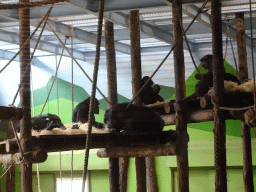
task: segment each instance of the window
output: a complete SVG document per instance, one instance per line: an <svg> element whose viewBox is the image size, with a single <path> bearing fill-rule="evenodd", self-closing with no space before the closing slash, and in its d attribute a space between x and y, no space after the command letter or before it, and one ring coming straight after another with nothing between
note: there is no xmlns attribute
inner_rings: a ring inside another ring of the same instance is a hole
<svg viewBox="0 0 256 192"><path fill-rule="evenodd" d="M71 192L71 185L72 179L70 178L62 178L62 180L61 182L61 178L57 178L56 181L56 192ZM82 189L82 177L77 177L73 178L72 192L78 192L76 191L80 192ZM85 186L85 191L83 192L87 192L87 182Z"/></svg>

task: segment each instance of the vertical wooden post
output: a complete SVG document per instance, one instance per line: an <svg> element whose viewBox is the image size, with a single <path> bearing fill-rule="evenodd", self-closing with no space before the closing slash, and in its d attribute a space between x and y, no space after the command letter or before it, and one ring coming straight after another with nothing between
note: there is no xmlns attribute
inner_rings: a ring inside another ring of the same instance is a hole
<svg viewBox="0 0 256 192"><path fill-rule="evenodd" d="M178 42L179 37L182 35L182 29L180 25L179 19L180 17L182 22L182 3L178 0L174 0L172 4L172 12L173 18L172 16L173 30L173 44L178 43L174 51L174 63L175 79L176 101L178 101L184 98L186 93L185 82L185 70L184 61L183 42L182 40ZM176 128L178 140L182 143L179 144L179 154L176 155L177 161L177 165L178 187L178 192L189 192L189 180L188 157L188 152L187 150L188 146L187 142L188 142L186 111L183 106L182 108L176 110Z"/></svg>
<svg viewBox="0 0 256 192"><path fill-rule="evenodd" d="M253 178L252 161L251 137L250 128L245 123L244 119L242 119L242 133L243 153L243 173L245 192L253 192L254 190ZM241 82L245 82L248 80L248 76L247 55L246 49L245 34L244 13L237 13L235 14L236 18L237 40L238 55L239 61L239 78Z"/></svg>
<svg viewBox="0 0 256 192"><path fill-rule="evenodd" d="M139 11L137 10L129 10L130 28L131 49L131 59L132 79L132 92L134 97L139 90L140 90L141 86L141 64L140 43L140 32L139 15ZM145 158L144 158L139 157L135 159L136 166L137 192L146 192L146 173ZM142 104L140 97L140 96L135 99L134 103L140 105Z"/></svg>
<svg viewBox="0 0 256 192"><path fill-rule="evenodd" d="M20 53L20 71L21 69L20 75L21 79L23 76L23 81L21 85L20 94L20 105L24 111L24 115L20 122L21 127L20 136L21 146L24 152L31 151L31 146L32 146L30 142L31 138L31 117L30 94L30 65L28 65L30 58L30 42L25 47ZM19 35L20 43L20 48L25 41L29 38L30 34L30 15L29 8L20 8L19 11L20 31ZM21 164L21 191L26 192L32 192L32 163L27 163L25 162ZM29 0L20 0L19 3L24 3L29 2ZM26 69L26 74L25 72Z"/></svg>
<svg viewBox="0 0 256 192"><path fill-rule="evenodd" d="M119 173L120 171L119 176L120 192L126 192L127 190L127 173L129 161L129 158L122 157L120 158L119 159Z"/></svg>
<svg viewBox="0 0 256 192"><path fill-rule="evenodd" d="M105 43L106 51L107 67L108 87L108 98L110 102L110 103L108 107L110 108L114 105L118 103L117 93L116 62L115 52L114 39L114 32L113 23L108 21L105 21L105 39L106 39ZM110 188L110 192L118 192L120 191L119 184L119 159L117 158L109 158L109 176Z"/></svg>
<svg viewBox="0 0 256 192"><path fill-rule="evenodd" d="M6 181L6 192L15 192L15 167L14 165L11 169L10 167L10 171L7 172ZM11 127L11 123L9 122L7 122L8 127L7 138L10 139L14 138L15 137Z"/></svg>
<svg viewBox="0 0 256 192"><path fill-rule="evenodd" d="M158 188L156 176L155 164L154 157L147 157L145 158L146 164L146 178L147 182L148 192L158 192Z"/></svg>
<svg viewBox="0 0 256 192"><path fill-rule="evenodd" d="M224 81L223 77L224 73L223 57L222 48L222 28L220 24L221 22L221 5L220 0L212 0L211 6L212 26L212 31L213 53L213 79L214 91L213 98L216 104L214 107L215 114L214 115L214 138L215 160L215 191L222 192L227 191L226 165L226 135L225 118L222 111L217 107L224 105L223 97L224 93Z"/></svg>
<svg viewBox="0 0 256 192"><path fill-rule="evenodd" d="M242 83L243 83L248 80L248 74L247 57L246 45L245 36L245 30L244 17L244 13L240 12L241 13L235 13L236 26L237 38L238 57L239 63L239 78Z"/></svg>

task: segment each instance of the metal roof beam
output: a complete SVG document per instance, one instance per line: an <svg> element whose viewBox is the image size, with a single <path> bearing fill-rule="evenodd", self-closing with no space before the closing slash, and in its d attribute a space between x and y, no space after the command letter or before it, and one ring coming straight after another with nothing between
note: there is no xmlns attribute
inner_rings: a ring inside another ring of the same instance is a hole
<svg viewBox="0 0 256 192"><path fill-rule="evenodd" d="M211 15L209 13L205 12L206 13L201 13L197 18L196 20L206 26L210 28L211 28ZM193 18L198 13L196 12L200 9L196 6L194 5L190 5L188 6L183 6L183 13ZM229 28L230 32L230 35L232 39L236 40L236 29L234 27L230 26ZM251 47L251 38L247 35L245 35L246 45L249 47ZM227 31L227 26L225 22L222 22L222 33L226 35Z"/></svg>
<svg viewBox="0 0 256 192"><path fill-rule="evenodd" d="M166 6L166 3L160 0L152 0L148 1L142 0L129 0L129 4L126 0L106 0L105 2L105 6L104 10L107 12L109 11L128 10L133 9L150 8L155 7ZM92 12L98 12L99 4L99 2L98 1L86 0L83 1L79 0L68 0L69 3L76 5ZM205 1L203 0L183 0L183 4L195 3L199 3Z"/></svg>
<svg viewBox="0 0 256 192"><path fill-rule="evenodd" d="M42 50L48 52L55 53L53 54L61 55L63 47L55 44L44 41L41 40L38 45L37 49ZM19 44L19 35L15 33L3 31L4 30L0 30L0 40L3 41L15 44ZM85 60L85 57L84 52L74 50L73 53L73 55L76 59ZM37 41L37 39L33 38L32 37L30 41L30 45L33 49L36 45ZM65 50L64 51L63 55L66 56L70 57L69 53ZM68 48L70 52L71 52L71 49Z"/></svg>
<svg viewBox="0 0 256 192"><path fill-rule="evenodd" d="M97 35L93 34L95 33L85 31L75 27L73 29L73 37L76 39L96 45L97 39ZM55 22L49 19L48 22L51 26L55 32L60 33L66 36L71 36L71 27L67 25L61 23ZM130 54L130 46L126 44L115 41L115 50L123 53ZM31 23L32 25L36 26L38 25L40 21L38 20L32 20ZM105 39L106 38L102 37L101 44L102 47L105 47ZM46 29L50 31L51 31L49 27L47 26L46 25Z"/></svg>
<svg viewBox="0 0 256 192"><path fill-rule="evenodd" d="M173 41L173 37L172 33L168 32L165 31L156 26L150 24L144 21L140 21L140 24L141 32L146 35L157 39L171 44ZM129 28L129 16L123 13L119 12L105 12L104 15L104 19L106 19L114 23L118 24L127 28ZM92 14L98 14L94 12L92 10L88 9L88 5L87 7L84 2L79 1L75 0L70 0L66 2L64 3L66 3L76 7ZM188 50L186 43L184 43L184 49ZM193 49L193 45L190 41L189 43L192 49Z"/></svg>

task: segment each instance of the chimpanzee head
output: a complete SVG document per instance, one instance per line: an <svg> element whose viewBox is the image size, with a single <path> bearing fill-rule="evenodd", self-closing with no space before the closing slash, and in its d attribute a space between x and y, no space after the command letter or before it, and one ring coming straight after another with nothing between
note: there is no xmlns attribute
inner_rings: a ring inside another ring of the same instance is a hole
<svg viewBox="0 0 256 192"><path fill-rule="evenodd" d="M147 81L150 77L148 76L144 76L141 81L141 86L143 86ZM147 85L150 86L152 86L154 83L152 79L151 79Z"/></svg>
<svg viewBox="0 0 256 192"><path fill-rule="evenodd" d="M213 55L210 54L206 55L200 59L201 64L204 69L212 69L212 56Z"/></svg>

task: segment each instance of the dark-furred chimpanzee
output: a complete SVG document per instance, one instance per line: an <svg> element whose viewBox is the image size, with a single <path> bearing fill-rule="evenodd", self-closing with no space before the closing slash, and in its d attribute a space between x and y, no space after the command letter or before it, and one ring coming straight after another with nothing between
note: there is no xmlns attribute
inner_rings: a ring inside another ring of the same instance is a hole
<svg viewBox="0 0 256 192"><path fill-rule="evenodd" d="M77 123L81 122L82 123L87 123L89 118L90 101L90 97L89 97L82 102L78 104L75 108L72 113L72 121L73 123ZM94 114L99 114L99 103L97 99L95 97L94 104ZM97 128L102 129L100 128L104 128L104 124L97 122L95 122L95 117L93 117L93 125ZM71 129L78 129L78 125L76 124L74 124Z"/></svg>
<svg viewBox="0 0 256 192"><path fill-rule="evenodd" d="M212 59L212 55L208 54L209 55L206 55L200 59L202 66L204 69L208 69L208 72L204 74L198 74L198 72L195 76L195 78L199 80L196 85L195 91L196 92L191 95L183 99L182 101L188 101L192 99L194 99L198 97L202 97L206 94L207 94L210 88L213 87L213 72ZM240 84L240 82L237 77L229 73L224 73L224 80L229 81L238 82L236 83Z"/></svg>
<svg viewBox="0 0 256 192"><path fill-rule="evenodd" d="M152 108L144 106L139 106L132 104L127 108L128 104L130 103L120 103L107 110L106 110L104 118L104 123L107 124L110 133L135 135L136 134L153 134L161 132L164 126L164 122L163 120L158 113L154 112Z"/></svg>
<svg viewBox="0 0 256 192"><path fill-rule="evenodd" d="M31 125L33 130L41 131L43 130L47 130L49 131L53 129L54 128L59 128L63 130L67 129L66 128L62 123L61 120L57 115L51 114L47 113L49 114L45 114L37 116L31 118ZM17 123L16 125L16 129L19 133L20 131L20 123Z"/></svg>
<svg viewBox="0 0 256 192"><path fill-rule="evenodd" d="M161 89L159 85L153 85L154 83L152 79L147 83L147 84L145 88L142 90L141 94L141 98L143 102L145 105L150 104L156 103L157 101L161 102L165 100L159 95L160 89ZM148 76L144 76L141 81L141 86L142 86L146 83L149 78Z"/></svg>

